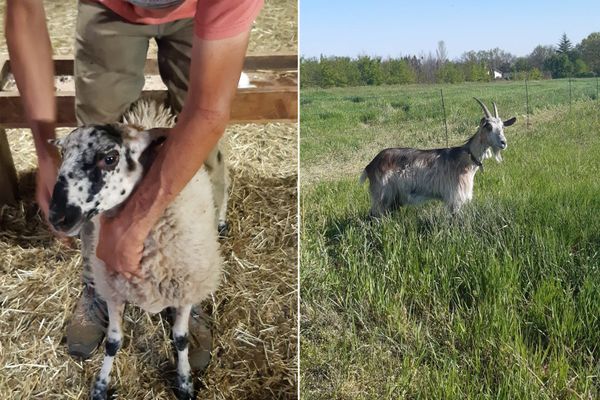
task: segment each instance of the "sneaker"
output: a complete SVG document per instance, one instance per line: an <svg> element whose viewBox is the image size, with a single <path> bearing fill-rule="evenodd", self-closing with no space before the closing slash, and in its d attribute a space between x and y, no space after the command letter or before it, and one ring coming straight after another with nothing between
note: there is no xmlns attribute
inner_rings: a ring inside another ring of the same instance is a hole
<svg viewBox="0 0 600 400"><path fill-rule="evenodd" d="M189 360L191 369L195 372L202 372L207 368L211 360L212 340L212 335L209 317L200 307L194 306L192 309L189 322Z"/></svg>
<svg viewBox="0 0 600 400"><path fill-rule="evenodd" d="M66 330L66 340L68 353L73 357L85 360L91 357L91 356L101 343L104 337L108 323L108 314L105 302L95 296L95 292L92 286L85 286L85 287L73 313L71 320Z"/></svg>

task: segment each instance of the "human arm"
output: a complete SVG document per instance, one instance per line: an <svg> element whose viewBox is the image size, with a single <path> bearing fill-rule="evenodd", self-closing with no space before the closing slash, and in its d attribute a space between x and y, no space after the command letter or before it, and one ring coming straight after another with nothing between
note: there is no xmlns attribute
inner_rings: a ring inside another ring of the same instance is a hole
<svg viewBox="0 0 600 400"><path fill-rule="evenodd" d="M52 49L45 19L43 4L42 0L6 0L6 23L5 32L11 63L11 69L18 87L29 125L32 131L38 160L38 172L36 188L36 197L38 204L44 215L47 219L50 200L55 182L60 159L56 148L47 142L55 137L56 105L54 94L54 71L52 59Z"/></svg>
<svg viewBox="0 0 600 400"><path fill-rule="evenodd" d="M204 40L194 36L192 50L188 96L177 123L172 129L148 172L115 218L103 218L101 228L97 255L109 268L128 277L137 273L143 245L143 241L162 213L202 165L210 152L223 134L229 118L230 110L243 64L249 35L248 30L230 38L215 40Z"/></svg>

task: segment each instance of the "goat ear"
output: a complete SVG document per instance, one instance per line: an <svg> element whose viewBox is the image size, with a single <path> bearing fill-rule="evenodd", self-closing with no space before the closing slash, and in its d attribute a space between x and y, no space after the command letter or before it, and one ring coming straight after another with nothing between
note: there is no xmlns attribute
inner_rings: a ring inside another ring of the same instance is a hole
<svg viewBox="0 0 600 400"><path fill-rule="evenodd" d="M509 126L513 125L516 122L517 118L515 117L513 117L508 120L503 122L504 127L505 126Z"/></svg>

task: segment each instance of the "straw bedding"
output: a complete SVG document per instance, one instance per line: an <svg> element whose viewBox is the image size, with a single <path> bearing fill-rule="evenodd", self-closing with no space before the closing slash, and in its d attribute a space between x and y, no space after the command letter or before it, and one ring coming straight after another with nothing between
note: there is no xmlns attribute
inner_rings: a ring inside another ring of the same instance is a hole
<svg viewBox="0 0 600 400"><path fill-rule="evenodd" d="M245 399L296 398L297 350L297 207L297 124L279 124L261 125L232 125L224 136L231 167L232 186L229 212L230 236L221 243L226 260L223 283L212 299L202 305L213 317L214 349L213 359L207 371L196 380L200 399ZM102 351L97 352L91 360L79 362L66 355L63 336L74 305L81 291L79 250L62 245L49 235L33 202L35 154L30 135L26 130L9 130L8 136L20 182L21 202L16 206L2 206L0 210L0 398L87 399L92 379L101 365ZM116 360L112 375L117 397L124 399L170 399L174 396L170 385L174 376L174 368L169 325L157 315L149 315L133 307L127 307L124 322L125 343ZM296 10L294 2L273 1L267 4L254 29L250 47L251 51L296 51ZM61 31L53 35L57 53L68 54L60 45ZM73 24L73 20L66 17L63 25Z"/></svg>

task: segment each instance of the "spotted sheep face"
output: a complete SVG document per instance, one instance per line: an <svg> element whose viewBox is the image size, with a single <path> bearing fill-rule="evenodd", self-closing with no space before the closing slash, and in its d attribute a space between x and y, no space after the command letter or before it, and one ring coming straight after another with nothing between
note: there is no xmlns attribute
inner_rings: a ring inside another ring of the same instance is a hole
<svg viewBox="0 0 600 400"><path fill-rule="evenodd" d="M113 209L126 200L142 177L144 168L140 160L142 155L152 140L151 132L120 124L92 125L77 128L66 137L52 141L61 149L62 161L51 200L49 220L55 229L71 236L76 235L85 221L100 213Z"/></svg>

